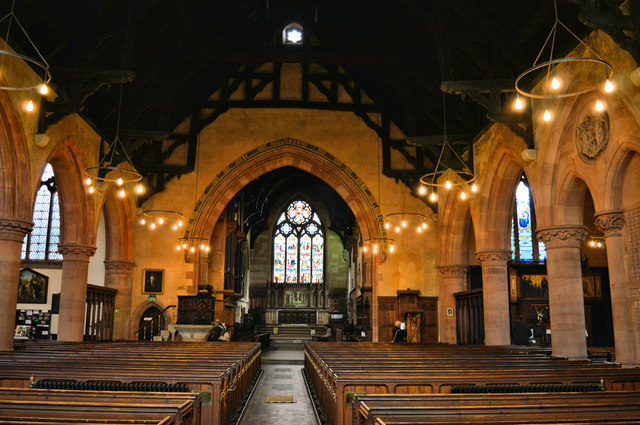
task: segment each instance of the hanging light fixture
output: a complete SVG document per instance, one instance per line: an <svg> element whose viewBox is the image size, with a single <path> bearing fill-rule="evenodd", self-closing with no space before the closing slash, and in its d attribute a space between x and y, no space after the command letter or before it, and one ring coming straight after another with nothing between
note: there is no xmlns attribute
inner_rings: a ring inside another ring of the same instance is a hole
<svg viewBox="0 0 640 425"><path fill-rule="evenodd" d="M25 91L31 91L32 96L36 90L43 95L48 94L48 87L51 77L49 65L37 48L20 22L14 12L15 0L13 0L11 10L7 15L0 19L0 24L6 21L8 26L5 39L4 49L0 50L0 72L4 73L3 71L9 67L9 61L14 60L24 61L31 65L34 70L39 77L37 80L21 79L25 83L21 84L18 82L0 86L0 90ZM34 51L37 55L37 58L9 50L8 44L13 22L15 22ZM28 111L33 111L34 106L32 97L24 107Z"/></svg>
<svg viewBox="0 0 640 425"><path fill-rule="evenodd" d="M614 86L611 80L613 69L611 65L603 59L592 49L578 37L559 19L556 0L553 1L554 7L555 21L541 49L532 66L519 75L514 83L518 95L514 104L515 109L522 109L523 107L520 95L530 98L547 100L573 97L596 90L601 89L606 93L614 92ZM553 58L558 27L563 28L593 55L588 57L569 57ZM584 74L594 76L593 81L583 81L578 85L572 87L560 78L575 72L575 68L580 66L589 67ZM545 102L545 108L542 119L546 122L551 121L552 115ZM598 97L594 106L597 111L604 111L604 105ZM549 47L549 60L541 62L539 61L548 45ZM542 84L537 83L543 78Z"/></svg>
<svg viewBox="0 0 640 425"><path fill-rule="evenodd" d="M401 212L392 212L386 216L384 225L385 229L393 234L400 234L409 231L414 233L421 234L428 229L427 218L424 214L412 212L408 212L405 210L405 206L407 187L405 185Z"/></svg>
<svg viewBox="0 0 640 425"><path fill-rule="evenodd" d="M144 192L144 187L140 182L143 178L142 174L137 171L130 158L125 147L119 138L124 82L121 82L120 85L118 109L117 117L115 138L108 146L106 153L99 159L98 166L90 167L85 170L85 183L90 193L94 193L93 186L94 182L111 183L115 183L118 192L118 196L122 198L126 197L127 192L124 187L135 184L134 194L139 195ZM114 159L116 152L122 152L127 161L114 166ZM124 58L123 60L121 81L124 81ZM129 30L126 37L125 46L128 44L128 38Z"/></svg>

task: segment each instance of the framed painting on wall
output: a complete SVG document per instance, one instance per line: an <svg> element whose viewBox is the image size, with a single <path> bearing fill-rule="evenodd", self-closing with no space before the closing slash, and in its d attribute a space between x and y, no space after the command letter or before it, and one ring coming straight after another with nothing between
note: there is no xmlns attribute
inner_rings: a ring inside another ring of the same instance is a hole
<svg viewBox="0 0 640 425"><path fill-rule="evenodd" d="M143 269L142 294L163 294L164 278L164 269Z"/></svg>
<svg viewBox="0 0 640 425"><path fill-rule="evenodd" d="M45 275L28 268L20 270L20 274L18 288L18 296L17 303L23 303L46 304L47 298L48 282L49 278Z"/></svg>

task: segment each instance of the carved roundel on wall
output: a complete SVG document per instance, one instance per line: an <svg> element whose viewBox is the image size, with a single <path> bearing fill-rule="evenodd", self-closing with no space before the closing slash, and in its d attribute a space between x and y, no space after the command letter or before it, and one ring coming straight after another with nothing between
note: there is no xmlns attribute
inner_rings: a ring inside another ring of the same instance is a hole
<svg viewBox="0 0 640 425"><path fill-rule="evenodd" d="M588 163L596 159L605 149L609 141L610 134L609 117L606 111L599 113L586 115L581 123L576 126L576 145L577 151L582 160Z"/></svg>

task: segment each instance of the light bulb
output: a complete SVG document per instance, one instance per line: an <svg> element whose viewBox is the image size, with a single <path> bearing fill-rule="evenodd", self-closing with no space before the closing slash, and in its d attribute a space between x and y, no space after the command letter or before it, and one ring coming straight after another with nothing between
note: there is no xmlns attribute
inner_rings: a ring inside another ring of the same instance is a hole
<svg viewBox="0 0 640 425"><path fill-rule="evenodd" d="M39 90L39 91L42 95L46 95L48 93L48 89L47 85L43 83L40 87Z"/></svg>
<svg viewBox="0 0 640 425"><path fill-rule="evenodd" d="M183 224L182 220L179 220L178 222L178 226L181 227Z"/></svg>
<svg viewBox="0 0 640 425"><path fill-rule="evenodd" d="M395 250L395 246L393 245L391 245L389 251L390 249L390 253L393 253Z"/></svg>
<svg viewBox="0 0 640 425"><path fill-rule="evenodd" d="M610 80L608 78L605 83L605 84L604 88L605 92L610 93L614 91L614 86Z"/></svg>
<svg viewBox="0 0 640 425"><path fill-rule="evenodd" d="M87 177L86 181L85 179L85 184L88 186L90 186L92 182L91 178Z"/></svg>
<svg viewBox="0 0 640 425"><path fill-rule="evenodd" d="M116 183L118 186L122 186L124 182L122 178L121 177L117 179Z"/></svg>
<svg viewBox="0 0 640 425"><path fill-rule="evenodd" d="M551 88L554 90L558 90L560 87L560 82L556 76L554 76L551 82Z"/></svg>
<svg viewBox="0 0 640 425"><path fill-rule="evenodd" d="M141 219L140 220L140 225L144 225L146 224L146 220L143 218Z"/></svg>
<svg viewBox="0 0 640 425"><path fill-rule="evenodd" d="M205 251L208 252L210 251L210 247L208 246L206 246Z"/></svg>
<svg viewBox="0 0 640 425"><path fill-rule="evenodd" d="M466 192L462 191L460 194L460 198L463 200L466 199Z"/></svg>
<svg viewBox="0 0 640 425"><path fill-rule="evenodd" d="M421 185L418 190L418 191L420 195L424 195L426 193L426 189L425 187Z"/></svg>
<svg viewBox="0 0 640 425"><path fill-rule="evenodd" d="M178 229L178 225L176 224L175 224L172 226L173 230L177 230Z"/></svg>
<svg viewBox="0 0 640 425"><path fill-rule="evenodd" d="M157 219L158 223L158 224L162 225L164 222L164 221L163 217L161 217Z"/></svg>
<svg viewBox="0 0 640 425"><path fill-rule="evenodd" d="M426 230L427 229L427 225L426 223L422 223L421 227Z"/></svg>
<svg viewBox="0 0 640 425"><path fill-rule="evenodd" d="M423 229L421 228L423 227L418 226L417 228L417 232L420 233L421 233Z"/></svg>
<svg viewBox="0 0 640 425"><path fill-rule="evenodd" d="M543 120L547 122L551 120L551 115L548 109L545 109L545 111L543 115Z"/></svg>
<svg viewBox="0 0 640 425"><path fill-rule="evenodd" d="M25 110L29 112L32 112L34 109L34 105L32 101L33 100L29 100L25 106Z"/></svg>
<svg viewBox="0 0 640 425"><path fill-rule="evenodd" d="M205 245L203 244L201 244L200 249L203 250L205 249Z"/></svg>
<svg viewBox="0 0 640 425"><path fill-rule="evenodd" d="M437 196L435 192L432 192L430 196L430 200L433 202L435 202L437 200Z"/></svg>
<svg viewBox="0 0 640 425"><path fill-rule="evenodd" d="M187 244L185 243L182 244L183 249L186 249L187 248Z"/></svg>
<svg viewBox="0 0 640 425"><path fill-rule="evenodd" d="M472 183L471 190L471 191L475 193L476 192L478 191L478 186L474 183L473 185Z"/></svg>
<svg viewBox="0 0 640 425"><path fill-rule="evenodd" d="M445 188L448 189L450 189L452 186L451 182L448 179L445 184Z"/></svg>
<svg viewBox="0 0 640 425"><path fill-rule="evenodd" d="M385 229L389 229L390 228L390 224L388 223L389 222L385 223Z"/></svg>
<svg viewBox="0 0 640 425"><path fill-rule="evenodd" d="M596 111L598 111L599 112L604 110L604 106L602 102L598 99L597 99L594 107Z"/></svg>
<svg viewBox="0 0 640 425"><path fill-rule="evenodd" d="M367 246L363 246L363 252L367 252L368 250Z"/></svg>
<svg viewBox="0 0 640 425"><path fill-rule="evenodd" d="M407 224L405 220L403 220L401 224L403 228L404 227L407 227Z"/></svg>
<svg viewBox="0 0 640 425"><path fill-rule="evenodd" d="M397 233L401 232L400 231L400 227L398 226L396 226L395 231Z"/></svg>
<svg viewBox="0 0 640 425"><path fill-rule="evenodd" d="M119 195L122 199L123 198L126 196L126 193L124 189L123 189L119 191Z"/></svg>
<svg viewBox="0 0 640 425"><path fill-rule="evenodd" d="M90 186L88 190L90 194L91 193L94 193L95 191L94 187L92 186Z"/></svg>
<svg viewBox="0 0 640 425"><path fill-rule="evenodd" d="M517 110L522 110L524 107L524 105L522 101L518 95L514 103L514 108Z"/></svg>
<svg viewBox="0 0 640 425"><path fill-rule="evenodd" d="M597 247L600 247L598 248L602 247L602 243L600 242L598 242L597 245Z"/></svg>
<svg viewBox="0 0 640 425"><path fill-rule="evenodd" d="M180 251L181 250L181 246L179 245L176 246L177 251Z"/></svg>
<svg viewBox="0 0 640 425"><path fill-rule="evenodd" d="M192 246L190 249L190 253L191 251L192 253L195 252L195 247Z"/></svg>
<svg viewBox="0 0 640 425"><path fill-rule="evenodd" d="M150 227L151 230L155 230L156 226L155 223L151 223L149 227Z"/></svg>
<svg viewBox="0 0 640 425"><path fill-rule="evenodd" d="M373 252L376 253L377 253L378 249L378 247L376 243L373 247Z"/></svg>
<svg viewBox="0 0 640 425"><path fill-rule="evenodd" d="M593 247L596 245L595 241L591 240L589 243L590 246Z"/></svg>
<svg viewBox="0 0 640 425"><path fill-rule="evenodd" d="M139 195L140 194L144 192L144 188L142 184L138 184L136 187L136 191Z"/></svg>

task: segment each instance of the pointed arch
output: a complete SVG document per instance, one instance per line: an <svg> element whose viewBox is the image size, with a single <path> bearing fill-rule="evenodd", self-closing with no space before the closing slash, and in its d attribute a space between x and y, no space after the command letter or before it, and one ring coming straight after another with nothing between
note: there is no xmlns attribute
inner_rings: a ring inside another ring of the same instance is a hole
<svg viewBox="0 0 640 425"><path fill-rule="evenodd" d="M385 234L381 224L382 218L377 201L362 180L344 163L331 154L317 146L294 139L287 138L267 143L248 152L229 164L205 189L192 214L187 235L208 238L212 233L219 216L230 201L245 185L262 175L275 169L287 166L295 167L315 176L331 186L342 198L354 214L364 239L381 236Z"/></svg>
<svg viewBox="0 0 640 425"><path fill-rule="evenodd" d="M105 261L133 261L134 256L133 237L134 228L133 215L131 203L118 198L115 191L109 190L106 195L103 206L106 232L106 248Z"/></svg>
<svg viewBox="0 0 640 425"><path fill-rule="evenodd" d="M439 261L440 265L467 265L468 259L468 247L469 231L474 231L474 224L472 219L468 201L461 200L458 196L448 196L443 207L443 212L442 217L438 219L442 223L440 229L440 257Z"/></svg>
<svg viewBox="0 0 640 425"><path fill-rule="evenodd" d="M68 137L60 143L52 153L48 161L54 169L57 189L59 193L61 216L61 242L95 246L97 230L97 217L93 199L88 196L82 183L83 179L83 172L88 166L82 148L75 137Z"/></svg>
<svg viewBox="0 0 640 425"><path fill-rule="evenodd" d="M0 217L10 217L30 220L32 214L31 207L33 195L30 191L30 164L25 136L19 114L14 108L9 95L6 91L0 91Z"/></svg>

